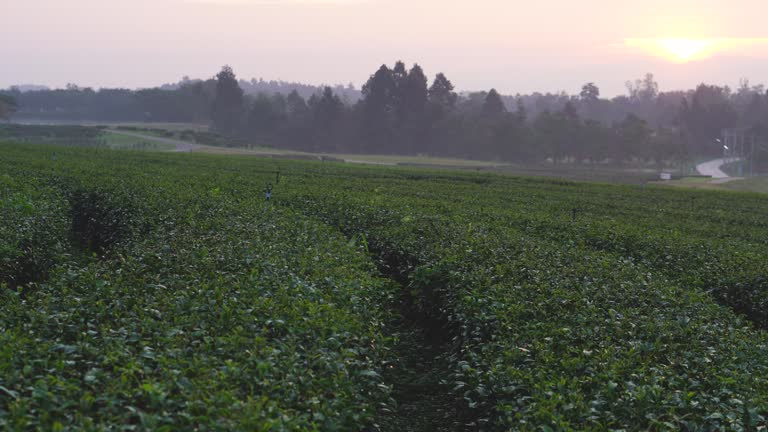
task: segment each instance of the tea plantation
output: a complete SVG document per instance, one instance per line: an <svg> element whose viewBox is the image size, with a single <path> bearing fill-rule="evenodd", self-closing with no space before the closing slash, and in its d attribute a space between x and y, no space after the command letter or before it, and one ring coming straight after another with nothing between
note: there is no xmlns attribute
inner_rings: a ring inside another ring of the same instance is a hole
<svg viewBox="0 0 768 432"><path fill-rule="evenodd" d="M360 431L457 430L499 431L614 430L756 431L768 428L768 199L760 195L604 185L483 174L191 154L168 154L0 144L0 430L157 430Z"/></svg>

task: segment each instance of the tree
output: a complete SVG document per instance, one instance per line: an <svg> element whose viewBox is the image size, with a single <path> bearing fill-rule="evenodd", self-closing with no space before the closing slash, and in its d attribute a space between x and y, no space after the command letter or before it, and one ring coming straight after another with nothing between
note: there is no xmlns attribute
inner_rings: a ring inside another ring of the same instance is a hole
<svg viewBox="0 0 768 432"><path fill-rule="evenodd" d="M308 150L312 150L311 114L310 109L306 101L300 95L297 90L294 90L285 97L287 121L283 134L288 144L293 148Z"/></svg>
<svg viewBox="0 0 768 432"><path fill-rule="evenodd" d="M215 81L195 81L189 80L175 89L169 90L164 90L160 88L142 89L135 92L127 91L116 93L103 93L107 90L103 89L97 94L97 99L104 99L96 103L106 118L124 118L133 110L137 111L136 115L141 116L143 120L163 122L183 122L206 123L210 121L211 109L215 94ZM131 107L131 103L138 107Z"/></svg>
<svg viewBox="0 0 768 432"><path fill-rule="evenodd" d="M496 142L493 148L494 153L493 158L501 157L504 160L516 162L529 162L535 160L538 156L535 149L531 144L529 140L529 132L526 122L526 117L525 108L519 105L517 112L510 114L503 114L493 127Z"/></svg>
<svg viewBox="0 0 768 432"><path fill-rule="evenodd" d="M4 94L0 94L0 119L5 119L9 117L17 108L17 104L15 98L12 96Z"/></svg>
<svg viewBox="0 0 768 432"><path fill-rule="evenodd" d="M515 114L518 120L521 124L523 124L527 121L528 117L528 112L522 99L518 97L516 101L517 108Z"/></svg>
<svg viewBox="0 0 768 432"><path fill-rule="evenodd" d="M339 141L340 133L340 128L344 113L344 105L340 98L334 94L333 89L329 87L325 87L321 96L316 98L311 99L310 107L312 112L312 116L314 139L315 146L313 150L318 151L339 151L341 144Z"/></svg>
<svg viewBox="0 0 768 432"><path fill-rule="evenodd" d="M270 96L263 94L259 94L251 104L248 114L248 122L247 127L250 133L254 136L261 137L268 136L275 133L286 117L286 106L285 99L280 93Z"/></svg>
<svg viewBox="0 0 768 432"><path fill-rule="evenodd" d="M456 140L456 135L455 131L456 123L450 123L451 115L455 110L458 96L454 91L454 87L450 80L442 73L438 73L428 91L428 117L427 119L429 131L428 138L429 141L427 151L434 154L449 151L450 144L451 140Z"/></svg>
<svg viewBox="0 0 768 432"><path fill-rule="evenodd" d="M585 157L593 164L601 162L609 156L611 140L610 130L601 123L595 120L585 120L582 130L581 137L585 151Z"/></svg>
<svg viewBox="0 0 768 432"><path fill-rule="evenodd" d="M362 99L360 103L362 114L362 122L361 126L364 140L367 146L367 150L373 152L385 152L392 149L393 134L395 119L394 109L396 97L396 87L393 73L386 65L382 65L375 74L371 76L362 89Z"/></svg>
<svg viewBox="0 0 768 432"><path fill-rule="evenodd" d="M442 73L438 73L428 91L428 98L430 103L434 106L439 108L442 113L454 110L458 96L454 91L454 87L450 80Z"/></svg>
<svg viewBox="0 0 768 432"><path fill-rule="evenodd" d="M395 85L399 87L404 83L407 77L408 73L405 64L401 61L397 61L391 72Z"/></svg>
<svg viewBox="0 0 768 432"><path fill-rule="evenodd" d="M741 117L742 125L746 127L754 127L768 121L768 116L766 116L766 104L763 95L760 93L754 93L749 103L744 110Z"/></svg>
<svg viewBox="0 0 768 432"><path fill-rule="evenodd" d="M580 122L580 118L577 110L575 105L572 101L568 101L565 105L562 111L566 117L570 122L578 124Z"/></svg>
<svg viewBox="0 0 768 432"><path fill-rule="evenodd" d="M586 157L587 146L584 137L582 129L581 119L575 105L572 101L568 101L565 105L562 111L562 115L565 122L563 126L566 130L566 134L568 138L568 143L566 144L568 148L567 153L574 158L577 163L581 163Z"/></svg>
<svg viewBox="0 0 768 432"><path fill-rule="evenodd" d="M417 63L411 68L401 88L403 105L406 115L410 115L421 114L425 110L428 99L427 79L421 67Z"/></svg>
<svg viewBox="0 0 768 432"><path fill-rule="evenodd" d="M395 143L395 148L406 154L414 153L419 149L423 148L427 139L428 127L427 113L428 95L427 79L421 67L416 63L408 73L403 83L400 83L398 103L400 103L396 135L398 142Z"/></svg>
<svg viewBox="0 0 768 432"><path fill-rule="evenodd" d="M652 73L647 73L643 79L637 79L633 84L631 81L627 81L626 85L629 93L630 99L642 102L649 102L655 99L659 93L659 86Z"/></svg>
<svg viewBox="0 0 768 432"><path fill-rule="evenodd" d="M198 123L203 123L208 122L211 117L211 108L216 92L216 82L212 80L200 81L195 81L187 80L187 82L181 85L177 92L180 106L178 108L183 113L184 121Z"/></svg>
<svg viewBox="0 0 768 432"><path fill-rule="evenodd" d="M213 128L217 131L227 134L234 134L238 132L240 125L243 112L243 91L240 87L232 68L228 66L224 66L221 71L216 76L216 95L213 102L212 115Z"/></svg>
<svg viewBox="0 0 768 432"><path fill-rule="evenodd" d="M289 116L297 117L305 115L308 111L308 107L306 102L299 94L297 90L293 90L286 98L286 111Z"/></svg>
<svg viewBox="0 0 768 432"><path fill-rule="evenodd" d="M486 117L495 117L499 116L507 111L505 106L499 94L495 89L491 89L486 96L481 109L481 114Z"/></svg>
<svg viewBox="0 0 768 432"><path fill-rule="evenodd" d="M726 87L713 86L701 84L682 108L680 114L683 125L691 140L693 154L715 155L720 153L720 145L716 143L715 139L719 138L723 129L735 127L739 117L730 99L730 89Z"/></svg>
<svg viewBox="0 0 768 432"><path fill-rule="evenodd" d="M402 120L405 115L405 95L408 78L408 72L403 61L397 61L391 72L394 87L393 90L392 99L393 108L398 119L398 120Z"/></svg>
<svg viewBox="0 0 768 432"><path fill-rule="evenodd" d="M584 85L580 93L580 97L584 102L589 104L597 102L600 98L600 89L593 83L591 82Z"/></svg>
<svg viewBox="0 0 768 432"><path fill-rule="evenodd" d="M616 155L619 160L625 161L630 159L634 156L643 158L647 160L652 156L649 152L648 145L649 140L652 131L648 127L646 121L633 114L629 114L621 123L617 125L620 146Z"/></svg>
<svg viewBox="0 0 768 432"><path fill-rule="evenodd" d="M533 124L534 134L539 151L539 153L551 159L554 164L558 164L568 156L568 148L572 138L568 120L562 110L555 113L545 110L538 115Z"/></svg>

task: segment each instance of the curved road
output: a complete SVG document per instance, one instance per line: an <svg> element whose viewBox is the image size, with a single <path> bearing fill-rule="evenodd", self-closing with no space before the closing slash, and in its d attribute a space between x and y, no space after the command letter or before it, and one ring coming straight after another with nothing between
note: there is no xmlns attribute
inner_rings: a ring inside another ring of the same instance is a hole
<svg viewBox="0 0 768 432"><path fill-rule="evenodd" d="M738 161L738 158L720 158L699 164L696 168L698 172L702 175L710 176L714 179L728 179L732 177L721 170L721 167L727 163L732 162Z"/></svg>

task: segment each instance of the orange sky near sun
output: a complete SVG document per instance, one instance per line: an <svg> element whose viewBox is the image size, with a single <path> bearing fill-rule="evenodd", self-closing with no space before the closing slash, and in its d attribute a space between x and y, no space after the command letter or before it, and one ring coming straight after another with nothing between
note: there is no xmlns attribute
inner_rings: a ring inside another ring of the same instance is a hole
<svg viewBox="0 0 768 432"><path fill-rule="evenodd" d="M676 63L685 63L709 59L720 54L737 55L765 56L768 51L768 38L643 38L630 38L624 41L627 48L636 49L645 54L660 57Z"/></svg>

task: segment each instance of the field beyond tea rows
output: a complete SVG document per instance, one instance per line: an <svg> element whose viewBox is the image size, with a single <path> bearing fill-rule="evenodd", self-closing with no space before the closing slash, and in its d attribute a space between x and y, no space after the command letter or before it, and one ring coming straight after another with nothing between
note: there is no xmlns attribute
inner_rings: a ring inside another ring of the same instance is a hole
<svg viewBox="0 0 768 432"><path fill-rule="evenodd" d="M0 428L10 430L380 430L384 431L517 430L764 430L768 425L768 221L768 200L759 194L610 185L454 171L369 166L192 153L178 154L0 144Z"/></svg>

